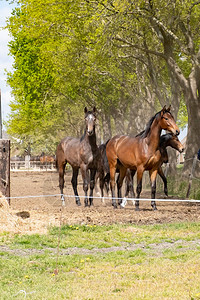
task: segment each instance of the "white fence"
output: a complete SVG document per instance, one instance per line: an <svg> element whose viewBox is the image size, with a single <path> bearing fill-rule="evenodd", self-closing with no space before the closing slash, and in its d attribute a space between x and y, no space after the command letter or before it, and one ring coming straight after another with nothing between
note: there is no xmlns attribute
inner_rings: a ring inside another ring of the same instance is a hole
<svg viewBox="0 0 200 300"><path fill-rule="evenodd" d="M10 160L10 167L12 171L27 170L55 170L56 168L55 162L45 162L43 163L39 161L32 161L28 160L20 161L16 161L12 160L11 162Z"/></svg>

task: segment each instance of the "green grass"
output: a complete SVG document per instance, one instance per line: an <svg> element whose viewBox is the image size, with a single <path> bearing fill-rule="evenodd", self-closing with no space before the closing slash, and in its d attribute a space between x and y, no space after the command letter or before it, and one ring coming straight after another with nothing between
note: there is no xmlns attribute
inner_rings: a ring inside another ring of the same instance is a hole
<svg viewBox="0 0 200 300"><path fill-rule="evenodd" d="M47 235L14 235L7 233L0 235L0 244L8 247L16 252L10 252L6 250L0 249L0 299L24 299L26 294L27 299L93 299L165 299L200 299L200 253L198 244L193 249L184 246L186 242L200 240L200 223L183 223L179 224L140 226L127 225L93 226L63 226L60 231L59 228L50 228ZM57 248L59 232L61 233L60 244L61 249L76 247L89 249L96 248L102 249L102 251L87 255L76 254L72 255L56 255L56 251L52 252L50 248ZM117 250L107 253L101 247L131 246L131 244L143 245L135 250ZM43 249L43 252L32 252L31 255L26 254L19 256L16 249ZM167 242L172 243L179 240L178 246L162 248L162 243ZM153 248L152 244L158 246Z"/></svg>
<svg viewBox="0 0 200 300"><path fill-rule="evenodd" d="M8 245L12 248L29 249L33 248L37 249L52 248L56 248L58 244L58 237L60 234L60 249L65 248L72 247L92 249L95 248L108 248L114 246L120 246L122 242L125 243L133 243L138 244L143 243L148 244L164 242L173 242L177 240L183 240L188 241L196 239L200 239L200 223L180 223L176 224L144 225L143 226L129 225L118 225L116 224L108 226L85 225L81 226L71 225L65 225L60 229L56 227L49 229L49 233L46 235L32 234L34 235L21 235L17 234L13 235L7 234L0 235L0 244Z"/></svg>

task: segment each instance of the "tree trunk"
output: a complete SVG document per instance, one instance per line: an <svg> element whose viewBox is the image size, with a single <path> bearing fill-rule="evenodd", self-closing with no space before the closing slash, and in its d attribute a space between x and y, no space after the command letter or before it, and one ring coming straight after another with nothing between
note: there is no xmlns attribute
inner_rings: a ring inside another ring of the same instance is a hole
<svg viewBox="0 0 200 300"><path fill-rule="evenodd" d="M187 176L190 172L191 174L192 164L194 156L197 156L197 153L200 147L200 99L195 99L190 95L187 100L188 120L188 131L186 145L186 151L183 172ZM199 176L200 174L200 163L197 163L195 172L195 176Z"/></svg>
<svg viewBox="0 0 200 300"><path fill-rule="evenodd" d="M102 113L101 117L102 119L102 139L101 143L105 143L106 141L112 137L112 132L111 128L110 115Z"/></svg>
<svg viewBox="0 0 200 300"><path fill-rule="evenodd" d="M114 120L115 124L115 133L113 134L123 134L127 133L125 132L125 128L124 123L125 118L124 113L126 112L122 110L124 109L118 109L114 108L112 112L112 116Z"/></svg>

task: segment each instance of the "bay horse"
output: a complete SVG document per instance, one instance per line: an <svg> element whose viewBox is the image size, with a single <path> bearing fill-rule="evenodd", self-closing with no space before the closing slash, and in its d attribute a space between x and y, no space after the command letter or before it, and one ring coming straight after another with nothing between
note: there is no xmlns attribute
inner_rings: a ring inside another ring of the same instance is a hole
<svg viewBox="0 0 200 300"><path fill-rule="evenodd" d="M158 151L156 158L154 162L155 163L154 168L158 168L158 173L162 180L164 184L164 192L166 196L168 196L167 179L163 172L162 167L163 163L168 163L168 158L167 147L171 147L181 153L184 151L184 147L180 141L177 136L173 135L170 133L163 135L160 138L159 147L157 151ZM127 169L126 178L126 188L125 197L127 197L129 193L129 192L132 188L133 184L133 178L137 170L133 170ZM120 192L118 190L118 196Z"/></svg>
<svg viewBox="0 0 200 300"><path fill-rule="evenodd" d="M40 161L42 164L49 163L53 163L55 161L55 157L53 156L43 155L41 156L40 157Z"/></svg>
<svg viewBox="0 0 200 300"><path fill-rule="evenodd" d="M72 177L71 181L75 196L76 205L80 206L81 204L77 189L77 179L80 168L81 172L83 181L83 189L85 193L85 198L84 200L85 206L88 206L88 197L87 195L89 182L90 184L90 189L89 204L93 206L93 191L95 183L95 175L97 171L101 173L101 165L100 160L101 158L98 146L97 147L96 140L95 126L96 118L96 109L94 106L93 111L88 111L86 106L84 110L85 116L85 132L81 138L66 137L58 144L56 152L56 162L57 168L59 172L59 184L61 195L62 204L64 205L65 201L63 192L64 186L64 179L65 167L68 162L72 168ZM103 180L103 175L99 178Z"/></svg>
<svg viewBox="0 0 200 300"><path fill-rule="evenodd" d="M154 160L158 154L156 152L158 148L162 129L166 130L170 132L175 135L179 135L180 131L170 111L170 106L167 110L165 105L162 110L157 113L151 118L146 127L143 133L137 136L133 137L126 135L117 135L110 139L106 147L106 153L109 165L110 171L110 184L112 196L112 205L117 209L117 205L115 195L115 175L117 166L120 166L120 174L118 184L118 188L120 189L123 183L123 180L126 174L127 169L132 169L137 171L137 198L139 199L142 188L142 180L143 174L145 170L149 169L150 173L151 187L151 199L155 199L157 169L151 168L153 166ZM135 209L139 211L139 200L135 200ZM156 205L154 200L152 200L151 205L154 210L156 210ZM133 197L133 190L131 190L131 197Z"/></svg>

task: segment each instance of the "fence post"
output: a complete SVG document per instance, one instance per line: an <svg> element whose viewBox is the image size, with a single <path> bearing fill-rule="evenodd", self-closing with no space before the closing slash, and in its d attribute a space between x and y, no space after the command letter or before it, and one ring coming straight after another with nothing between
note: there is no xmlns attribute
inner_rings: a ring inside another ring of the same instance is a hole
<svg viewBox="0 0 200 300"><path fill-rule="evenodd" d="M26 155L25 158L25 169L28 169L29 171L30 167L30 155Z"/></svg>
<svg viewBox="0 0 200 300"><path fill-rule="evenodd" d="M10 140L6 140L0 139L0 190L5 197L10 197ZM10 204L10 200L8 200L9 206Z"/></svg>
<svg viewBox="0 0 200 300"><path fill-rule="evenodd" d="M197 159L196 154L193 159L192 167L191 172L189 175L189 180L188 189L186 194L186 198L189 198L189 196L192 184L192 181L195 169L197 161Z"/></svg>

